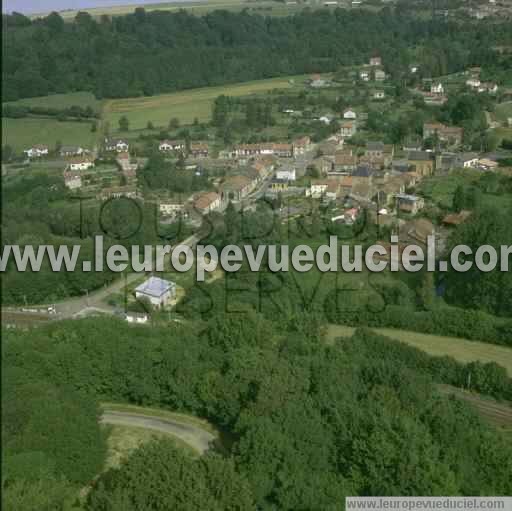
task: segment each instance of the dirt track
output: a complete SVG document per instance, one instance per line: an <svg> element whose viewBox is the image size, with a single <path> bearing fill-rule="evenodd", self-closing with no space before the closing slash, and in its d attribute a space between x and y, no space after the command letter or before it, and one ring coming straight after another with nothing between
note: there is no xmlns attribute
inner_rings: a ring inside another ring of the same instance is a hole
<svg viewBox="0 0 512 511"><path fill-rule="evenodd" d="M161 417L130 412L121 412L106 409L103 413L100 421L105 424L139 427L167 433L180 439L201 454L208 450L216 437L209 431L198 426L166 417Z"/></svg>

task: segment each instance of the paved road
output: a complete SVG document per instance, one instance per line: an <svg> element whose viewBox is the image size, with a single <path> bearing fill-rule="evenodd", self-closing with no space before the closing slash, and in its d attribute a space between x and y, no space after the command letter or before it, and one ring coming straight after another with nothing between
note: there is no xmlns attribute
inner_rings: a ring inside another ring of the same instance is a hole
<svg viewBox="0 0 512 511"><path fill-rule="evenodd" d="M139 427L169 434L178 438L198 452L202 454L210 448L212 443L216 438L211 432L196 425L165 417L159 417L129 412L121 412L106 409L100 419L100 423L125 426Z"/></svg>

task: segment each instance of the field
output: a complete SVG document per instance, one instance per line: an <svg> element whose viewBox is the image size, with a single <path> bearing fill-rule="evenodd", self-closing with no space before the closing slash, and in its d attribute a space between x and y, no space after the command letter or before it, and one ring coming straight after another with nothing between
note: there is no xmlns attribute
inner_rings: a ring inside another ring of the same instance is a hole
<svg viewBox="0 0 512 511"><path fill-rule="evenodd" d="M32 107L63 108L74 106L80 106L84 108L90 106L93 110L97 112L101 110L101 101L96 99L92 93L88 92L74 92L76 93L60 94L54 94L46 96L22 99L14 102L8 102L4 104L15 105Z"/></svg>
<svg viewBox="0 0 512 511"><path fill-rule="evenodd" d="M512 101L509 101L496 106L495 113L496 118L502 122L506 122L508 118L512 118Z"/></svg>
<svg viewBox="0 0 512 511"><path fill-rule="evenodd" d="M196 117L202 122L210 120L213 101L220 95L241 96L265 92L275 89L289 89L295 85L289 81L295 78L295 83L299 82L305 78L301 77L288 77L268 79L223 86L202 88L155 96L110 100L105 103L104 110L104 120L109 121L113 131L118 129L118 119L124 115L130 120L130 129L144 129L150 120L155 126L167 127L170 118L178 118L182 124L191 124Z"/></svg>
<svg viewBox="0 0 512 511"><path fill-rule="evenodd" d="M223 0L193 1L188 1L166 2L150 4L139 4L108 6L94 8L82 9L94 17L99 17L103 15L114 16L118 16L132 13L136 7L141 6L147 11L159 10L172 12L184 9L194 14L200 15L204 15L214 10L219 9L234 11L239 11L243 9L247 9L251 11L263 11L264 14L268 14L281 16L294 13L303 8L305 6L300 4L288 6L284 4L280 4L269 0L258 1L238 0ZM70 8L59 13L65 21L72 21L79 11Z"/></svg>
<svg viewBox="0 0 512 511"><path fill-rule="evenodd" d="M64 145L80 145L92 148L95 142L96 134L91 132L91 124L88 122L61 122L52 119L32 118L13 119L7 118L2 118L2 146L9 145L13 147L16 152L20 152L34 144L38 143L48 145L52 150L55 146L58 140Z"/></svg>
<svg viewBox="0 0 512 511"><path fill-rule="evenodd" d="M460 362L467 363L475 361L488 362L494 362L502 366L506 369L510 376L512 376L512 349L505 347L483 342L471 341L459 338L439 336L386 328L376 328L375 331L380 334L399 341L406 343L424 351L433 356L448 356L452 357ZM339 336L350 336L354 332L354 328L338 325L329 324L327 335L328 339L332 339Z"/></svg>

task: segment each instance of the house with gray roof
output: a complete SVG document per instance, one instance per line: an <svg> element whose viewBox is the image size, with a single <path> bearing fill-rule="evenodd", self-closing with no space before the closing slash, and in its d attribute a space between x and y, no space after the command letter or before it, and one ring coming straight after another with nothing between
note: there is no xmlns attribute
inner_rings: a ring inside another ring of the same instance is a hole
<svg viewBox="0 0 512 511"><path fill-rule="evenodd" d="M152 276L135 289L135 296L138 300L142 298L148 300L152 306L159 308L166 306L176 297L176 283L157 277Z"/></svg>

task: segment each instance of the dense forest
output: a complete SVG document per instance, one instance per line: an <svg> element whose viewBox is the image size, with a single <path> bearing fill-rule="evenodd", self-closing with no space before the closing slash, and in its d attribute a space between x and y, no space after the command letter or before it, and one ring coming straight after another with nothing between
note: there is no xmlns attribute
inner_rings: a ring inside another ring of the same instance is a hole
<svg viewBox="0 0 512 511"><path fill-rule="evenodd" d="M9 509L67 510L74 495L98 474L105 451L105 436L97 423L97 403L103 399L164 407L206 417L230 434L232 445L221 453L211 452L199 459L192 459L165 440L140 449L119 466L100 475L83 506L90 511L150 509L273 510L339 509L345 495L508 495L512 490L512 455L510 444L503 435L481 421L464 403L439 395L435 384L444 382L451 371L466 373L470 367L429 357L418 350L360 329L353 337L326 344L314 318L305 312L291 322L273 321L260 314L218 314L207 322L158 328L132 327L112 318L63 322L28 332L4 332L3 355L3 390L4 502ZM510 388L512 382L506 378L503 383Z"/></svg>
<svg viewBox="0 0 512 511"><path fill-rule="evenodd" d="M512 36L508 23L421 19L415 15L386 7L377 13L359 10L312 11L308 9L289 17L264 17L246 12L236 13L217 10L201 18L184 12L146 12L140 7L132 14L111 18L104 16L97 21L85 12L78 13L74 23L65 23L57 13L32 21L19 14L3 15L3 101L60 92L85 90L94 92L98 98L149 95L181 89L230 83L278 76L337 70L341 66L367 63L370 56L378 53L383 59L387 72L394 78L400 78L412 61L419 64L423 76L437 76L464 69L469 65L489 65L497 60L492 48L497 44L512 44Z"/></svg>

